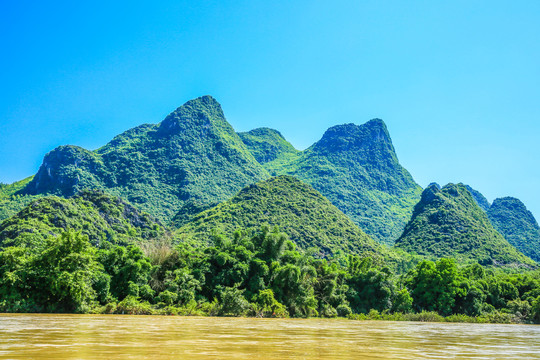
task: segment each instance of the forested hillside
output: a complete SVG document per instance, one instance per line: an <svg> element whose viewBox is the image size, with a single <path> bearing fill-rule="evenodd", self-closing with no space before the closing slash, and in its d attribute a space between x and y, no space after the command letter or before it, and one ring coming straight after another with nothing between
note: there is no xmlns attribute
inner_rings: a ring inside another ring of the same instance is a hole
<svg viewBox="0 0 540 360"><path fill-rule="evenodd" d="M295 155L299 153L283 136L279 131L268 128L258 128L247 132L240 132L238 134L248 149L259 163L263 164L274 161L281 158Z"/></svg>
<svg viewBox="0 0 540 360"><path fill-rule="evenodd" d="M517 198L499 198L491 205L481 193L463 184L431 185L423 191L399 162L384 122L376 118L362 125L348 124L330 127L320 140L304 151L297 151L277 130L262 128L237 134L228 123L218 102L208 95L187 102L157 124L145 124L124 132L94 152L72 145L60 146L47 154L36 175L12 184L0 184L0 312L59 312L205 315L276 317L343 316L357 319L432 320L491 322L540 322L540 289L538 264L517 249L539 261L540 229L534 217Z"/></svg>
<svg viewBox="0 0 540 360"><path fill-rule="evenodd" d="M486 213L493 227L512 245L525 255L536 261L540 261L540 228L536 220L533 215L519 199L511 197L498 198L494 200L493 204L489 204L486 198L479 192L467 185L467 188L477 203Z"/></svg>
<svg viewBox="0 0 540 360"><path fill-rule="evenodd" d="M185 239L194 239L208 243L212 230L219 229L225 233L231 233L238 229L259 228L261 223L276 226L284 230L300 249L306 250L312 247L316 248L320 255L326 256L338 253L372 254L378 256L387 251L362 231L346 216L318 192L310 186L291 176L280 176L246 187L231 199L199 214L179 230L180 236Z"/></svg>
<svg viewBox="0 0 540 360"><path fill-rule="evenodd" d="M540 277L538 271L522 274L488 271L477 264L459 267L454 259L442 259L436 262L423 261L406 273L395 273L368 257L351 256L334 259L318 259L297 250L284 233L265 227L249 236L240 231L231 236L227 234L217 235L207 247L192 248L181 245L175 248L161 247L116 246L106 242L99 250L89 244L88 237L72 232L65 232L59 237L49 237L40 251L32 252L27 248L13 247L0 249L0 312L56 312L233 316L276 317L348 317L354 319L379 319L429 321L507 322L540 322Z"/></svg>
<svg viewBox="0 0 540 360"><path fill-rule="evenodd" d="M66 199L55 196L47 196L33 201L14 216L0 223L0 247L14 246L26 248L33 252L40 251L49 237L58 237L67 230L75 230L88 237L90 242L95 246L101 246L103 242L125 245L138 243L166 236L166 228L149 215L141 212L120 198L104 194L98 191L84 191L81 195Z"/></svg>
<svg viewBox="0 0 540 360"><path fill-rule="evenodd" d="M465 185L468 191L469 191L480 208L486 212L488 211L491 205L487 199L485 198L483 194L469 186L470 185Z"/></svg>
<svg viewBox="0 0 540 360"><path fill-rule="evenodd" d="M157 125L142 125L115 137L110 143L95 151L89 151L76 146L60 146L46 155L38 173L19 193L32 195L47 194L70 196L83 189L101 189L125 199L163 221L168 222L186 203L192 205L184 208L201 210L228 199L243 187L269 177L267 173L253 157L225 118L219 103L209 95L186 102Z"/></svg>
<svg viewBox="0 0 540 360"><path fill-rule="evenodd" d="M477 261L484 265L506 265L525 266L534 265L533 261L518 251L503 238L492 226L483 210L479 207L466 187L462 184L449 184L441 189L435 185L431 185L423 192L421 200L415 207L412 218L407 225L403 234L396 242L396 246L405 250L432 258L453 257L462 261Z"/></svg>
<svg viewBox="0 0 540 360"><path fill-rule="evenodd" d="M23 180L10 184L0 184L0 222L5 219L6 219L15 214L19 211L31 201L35 199L40 197L40 195L35 195L21 194L21 190L31 181L33 177L30 177Z"/></svg>
<svg viewBox="0 0 540 360"><path fill-rule="evenodd" d="M283 156L264 165L272 175L292 175L311 185L354 221L365 232L382 243L391 244L398 238L410 217L413 208L420 197L421 189L415 182L409 172L400 165L387 129L383 121L377 118L362 125L348 124L335 126L327 130L319 141L298 155Z"/></svg>
<svg viewBox="0 0 540 360"><path fill-rule="evenodd" d="M533 215L519 199L509 197L495 199L487 213L490 220L494 227L504 236L507 241L519 250L534 260L540 263L540 228L536 220Z"/></svg>

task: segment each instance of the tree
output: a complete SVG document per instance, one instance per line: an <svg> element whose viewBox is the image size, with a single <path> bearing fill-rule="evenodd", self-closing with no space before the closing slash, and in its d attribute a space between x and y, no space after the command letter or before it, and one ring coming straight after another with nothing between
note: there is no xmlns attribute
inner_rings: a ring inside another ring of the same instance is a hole
<svg viewBox="0 0 540 360"><path fill-rule="evenodd" d="M421 261L413 271L408 282L409 289L414 300L414 305L417 310L421 310L436 311L443 315L449 315L453 313L457 297L466 295L466 290L460 285L463 279L458 272L457 266L455 260L443 258L435 263L428 261Z"/></svg>
<svg viewBox="0 0 540 360"><path fill-rule="evenodd" d="M98 295L94 287L98 284L101 291L108 291L108 277L103 274L103 266L97 261L95 249L91 246L87 237L69 230L61 234L60 238L51 237L47 239L45 249L41 254L37 255L31 265L28 277L30 296L35 298L37 303L45 307L45 311L87 312L93 305Z"/></svg>

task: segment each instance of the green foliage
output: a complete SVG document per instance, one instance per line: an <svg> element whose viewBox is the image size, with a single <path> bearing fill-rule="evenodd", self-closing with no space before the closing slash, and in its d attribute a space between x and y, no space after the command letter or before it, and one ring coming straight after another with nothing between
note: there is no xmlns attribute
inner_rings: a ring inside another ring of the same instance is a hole
<svg viewBox="0 0 540 360"><path fill-rule="evenodd" d="M408 313L412 312L413 308L413 299L410 294L407 288L403 288L395 293L394 300L392 306L392 312L404 313Z"/></svg>
<svg viewBox="0 0 540 360"><path fill-rule="evenodd" d="M18 212L34 199L41 197L38 195L29 195L21 194L20 191L26 187L29 182L34 178L30 177L23 180L10 184L1 184L0 189L0 222L12 216Z"/></svg>
<svg viewBox="0 0 540 360"><path fill-rule="evenodd" d="M390 278L391 274L388 268L382 269L373 268L371 258L365 258L351 257L349 264L349 274L348 278L349 290L347 294L352 308L355 313L367 313L371 310L383 311L391 309L392 305L392 298L394 291L394 284Z"/></svg>
<svg viewBox="0 0 540 360"><path fill-rule="evenodd" d="M486 212L488 211L491 205L487 199L478 191L474 189L468 185L465 185L465 186L472 196L473 198L480 208Z"/></svg>
<svg viewBox="0 0 540 360"><path fill-rule="evenodd" d="M114 307L115 308L108 310L112 313L118 314L135 315L151 315L157 312L151 307L150 303L146 302L141 302L137 297L130 295L132 296L128 296Z"/></svg>
<svg viewBox="0 0 540 360"><path fill-rule="evenodd" d="M479 207L465 186L461 184L449 184L441 189L434 185L430 186L423 192L421 200L416 206L412 217L401 236L396 242L396 246L408 251L432 258L452 257L462 261L477 261L484 265L497 265L534 267L536 263L519 252L512 246L493 228L486 215Z"/></svg>
<svg viewBox="0 0 540 360"><path fill-rule="evenodd" d="M348 216L364 231L375 239L387 244L392 244L400 235L413 210L414 205L420 197L421 188L416 184L411 176L399 163L387 129L382 120L374 119L361 126L350 124L335 126L327 130L321 140L299 154L285 153L280 157L262 165L273 175L292 175L312 186Z"/></svg>
<svg viewBox="0 0 540 360"><path fill-rule="evenodd" d="M79 195L68 199L52 196L45 197L35 200L14 216L0 223L0 246L16 246L27 247L37 252L44 244L47 238L53 236L57 237L67 229L73 229L88 237L93 245L100 246L106 243L127 244L144 241L165 235L166 229L148 214L142 213L126 202L118 198L96 191L85 191Z"/></svg>
<svg viewBox="0 0 540 360"><path fill-rule="evenodd" d="M241 316L245 314L249 308L249 304L243 295L244 290L240 290L236 287L226 287L220 292L221 304L220 315L231 316Z"/></svg>
<svg viewBox="0 0 540 360"><path fill-rule="evenodd" d="M217 228L226 233L239 229L248 229L258 227L263 223L279 227L284 230L300 249L316 248L320 257L342 252L362 254L369 253L375 256L390 253L387 249L377 243L364 233L348 218L319 193L310 186L305 184L291 176L280 176L246 187L231 199L194 217L191 222L182 227L178 232L178 238L184 241L208 242L208 235L212 230ZM269 244L260 244L266 248ZM270 248L265 251L275 251Z"/></svg>
<svg viewBox="0 0 540 360"><path fill-rule="evenodd" d="M540 323L540 296L538 296L534 301L532 305L531 312L532 318L534 322L539 323Z"/></svg>
<svg viewBox="0 0 540 360"><path fill-rule="evenodd" d="M112 296L120 300L129 295L137 297L144 294L146 296L153 291L144 288L145 292L140 292L140 287L144 287L148 283L152 267L149 261L143 254L141 249L132 245L127 247L117 246L112 246L107 249L103 249L98 252L98 257L105 270L111 278L110 291Z"/></svg>
<svg viewBox="0 0 540 360"><path fill-rule="evenodd" d="M1 298L4 302L3 311L48 312L88 312L94 304L98 297L107 298L109 278L103 273L103 269L100 263L96 261L95 250L90 244L87 237L75 232L65 232L58 238L48 238L42 252L36 255L30 255L25 249L13 247L5 250L0 256L0 292Z"/></svg>
<svg viewBox="0 0 540 360"><path fill-rule="evenodd" d="M273 289L267 289L263 290L260 290L258 295L254 299L254 304L256 304L255 311L255 315L259 317L288 317L288 312L285 306L275 299Z"/></svg>
<svg viewBox="0 0 540 360"><path fill-rule="evenodd" d="M200 315L279 317L334 317L338 316L360 319L471 322L538 322L540 309L540 270L516 273L505 269L485 269L477 263L460 268L453 259L442 259L437 262L423 261L406 274L399 275L370 258L355 256L322 259L313 257L313 253L301 253L278 229L265 226L252 235L240 230L232 236L216 235L210 246L194 248L181 244L158 257L148 258L143 250L133 245L127 247L112 245L99 249L92 247L87 237L72 231L63 232L60 237L49 237L39 252L19 247L8 247L0 251L0 312L67 312L135 314Z"/></svg>
<svg viewBox="0 0 540 360"><path fill-rule="evenodd" d="M528 211L524 204L518 199L509 197L501 198L495 200L487 212L489 218L495 229L501 233L509 243L525 254L535 261L540 262L540 228L532 213Z"/></svg>
<svg viewBox="0 0 540 360"><path fill-rule="evenodd" d="M245 186L267 178L268 174L254 158L226 120L220 105L209 95L188 102L167 116L161 123L154 125L143 125L120 134L105 146L95 151L90 151L74 146L61 146L47 154L37 174L19 193L26 195L52 194L62 196L71 196L84 189L100 189L123 198L167 224L182 209L179 218L186 220L194 205L196 209L204 209L227 199ZM0 202L0 212L8 212Z"/></svg>
<svg viewBox="0 0 540 360"><path fill-rule="evenodd" d="M463 279L459 275L455 261L452 259L441 259L436 263L425 261L421 262L411 274L411 278L408 283L415 304L418 310L435 311L444 315L448 315L452 314L456 302L456 298L466 296L464 290L460 285Z"/></svg>
<svg viewBox="0 0 540 360"><path fill-rule="evenodd" d="M281 134L279 131L267 128L259 128L246 132L242 132L238 133L241 139L251 153L260 164L264 164L271 161L299 153Z"/></svg>

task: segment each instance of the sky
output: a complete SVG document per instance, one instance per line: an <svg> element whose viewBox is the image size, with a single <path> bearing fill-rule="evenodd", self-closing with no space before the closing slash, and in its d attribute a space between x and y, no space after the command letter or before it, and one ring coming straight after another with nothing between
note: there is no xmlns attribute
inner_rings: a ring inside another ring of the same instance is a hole
<svg viewBox="0 0 540 360"><path fill-rule="evenodd" d="M41 2L20 0L0 2L0 182L10 183L35 174L46 153L59 145L72 144L96 150L118 134L143 123L156 123L188 100L203 95L212 95L221 103L228 121L240 132L263 126L278 129L297 149L305 149L318 140L329 126L346 123L361 124L375 117L385 120L401 163L422 187L430 183L463 182L482 192L491 201L499 196L517 196L540 219L540 142L540 1L531 1L281 1L94 1L90 2L54 1Z"/></svg>

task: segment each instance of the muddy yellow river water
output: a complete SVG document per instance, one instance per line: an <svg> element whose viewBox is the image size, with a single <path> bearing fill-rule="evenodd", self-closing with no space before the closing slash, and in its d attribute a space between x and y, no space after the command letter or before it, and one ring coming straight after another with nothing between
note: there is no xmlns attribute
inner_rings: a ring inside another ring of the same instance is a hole
<svg viewBox="0 0 540 360"><path fill-rule="evenodd" d="M243 359L461 359L540 359L540 326L520 325L425 323L312 319L268 319L95 315L0 315L0 359Z"/></svg>

